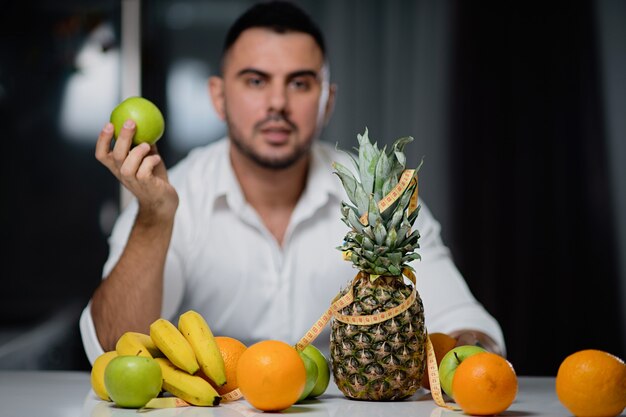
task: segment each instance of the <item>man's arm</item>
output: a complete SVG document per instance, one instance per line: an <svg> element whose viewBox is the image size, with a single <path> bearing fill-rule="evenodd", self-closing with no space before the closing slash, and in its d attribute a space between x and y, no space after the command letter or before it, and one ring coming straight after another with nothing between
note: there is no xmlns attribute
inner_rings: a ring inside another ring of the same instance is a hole
<svg viewBox="0 0 626 417"><path fill-rule="evenodd" d="M138 331L147 333L149 324L160 316L163 297L163 275L166 257L172 234L175 213L178 205L178 194L168 181L166 169L154 145L141 144L131 149L132 137L135 131L135 123L129 122L122 129L112 149L113 125L107 124L99 136L96 148L96 158L111 171L126 188L137 198L138 210L128 241L116 265L94 293L91 305L91 313L100 344L105 351L114 349L117 339L126 331Z"/></svg>

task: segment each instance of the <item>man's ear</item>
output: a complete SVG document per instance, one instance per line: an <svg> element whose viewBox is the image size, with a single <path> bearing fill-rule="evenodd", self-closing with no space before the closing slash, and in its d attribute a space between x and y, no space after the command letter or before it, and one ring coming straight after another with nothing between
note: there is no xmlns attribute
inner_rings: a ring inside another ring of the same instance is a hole
<svg viewBox="0 0 626 417"><path fill-rule="evenodd" d="M208 86L210 97L216 112L221 119L225 121L225 109L224 86L224 82L222 78L217 76L211 76L208 82Z"/></svg>
<svg viewBox="0 0 626 417"><path fill-rule="evenodd" d="M332 83L328 87L328 95L324 109L324 125L327 125L331 118L332 114L334 110L336 93L338 88L337 84Z"/></svg>

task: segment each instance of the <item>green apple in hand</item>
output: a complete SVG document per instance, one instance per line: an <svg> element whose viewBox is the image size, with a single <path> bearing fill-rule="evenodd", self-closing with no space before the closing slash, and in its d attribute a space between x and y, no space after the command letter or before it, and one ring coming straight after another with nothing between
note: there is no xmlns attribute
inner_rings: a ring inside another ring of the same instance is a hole
<svg viewBox="0 0 626 417"><path fill-rule="evenodd" d="M318 375L318 367L315 361L308 356L304 353L300 351L299 354L305 366L306 374L306 381L304 389L301 395L298 400L298 402L304 400L309 396L317 381Z"/></svg>
<svg viewBox="0 0 626 417"><path fill-rule="evenodd" d="M449 397L454 398L452 387L452 383L455 371L461 362L472 355L482 352L486 352L486 350L480 346L470 345L465 345L463 346L458 346L447 352L442 359L439 368L440 383L443 390Z"/></svg>
<svg viewBox="0 0 626 417"><path fill-rule="evenodd" d="M141 97L130 97L120 103L112 112L110 118L111 123L115 126L115 137L117 138L123 125L128 119L132 119L136 125L136 129L132 144L137 145L141 143L146 142L152 145L160 139L164 132L164 119L162 114L158 107L150 101Z"/></svg>
<svg viewBox="0 0 626 417"><path fill-rule="evenodd" d="M118 356L111 360L105 369L104 378L105 387L109 396L118 406L126 408L138 408L142 407L151 399L157 397L161 390L163 382L161 368L157 362L151 358L139 356Z"/></svg>
<svg viewBox="0 0 626 417"><path fill-rule="evenodd" d="M308 344L302 352L310 358L317 364L318 372L317 382L309 394L307 398L313 398L323 394L326 390L329 384L330 378L330 369L326 358L318 348L311 344Z"/></svg>

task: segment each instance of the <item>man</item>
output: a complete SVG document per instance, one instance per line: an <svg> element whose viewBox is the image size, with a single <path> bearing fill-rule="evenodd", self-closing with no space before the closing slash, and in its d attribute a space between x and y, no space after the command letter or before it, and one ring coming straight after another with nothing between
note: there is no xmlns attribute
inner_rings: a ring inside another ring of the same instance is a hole
<svg viewBox="0 0 626 417"><path fill-rule="evenodd" d="M168 173L155 147L144 144L130 148L135 126L129 119L112 148L113 126L107 123L96 144L96 156L135 197L116 224L110 239L110 256L103 270L105 278L81 316L81 330L87 355L91 362L103 351L112 350L118 337L126 331L148 332L149 323L162 316L175 321L179 314L191 308L203 314L215 333L235 337L247 343L269 338L295 343L319 317L342 286L356 273L336 249L348 229L340 220L340 200L347 200L339 180L330 173L333 160L348 164L345 156L317 139L332 110L336 87L330 84L323 37L314 23L298 8L288 3L276 2L254 6L234 23L225 40L220 77L211 77L208 88L215 108L228 127L228 138L195 150ZM423 203L416 227L421 231L421 262L415 265L429 331L447 332L459 337L459 343L479 343L498 352L505 348L499 324L475 301L439 238L439 226ZM328 349L328 327L315 343L323 349Z"/></svg>

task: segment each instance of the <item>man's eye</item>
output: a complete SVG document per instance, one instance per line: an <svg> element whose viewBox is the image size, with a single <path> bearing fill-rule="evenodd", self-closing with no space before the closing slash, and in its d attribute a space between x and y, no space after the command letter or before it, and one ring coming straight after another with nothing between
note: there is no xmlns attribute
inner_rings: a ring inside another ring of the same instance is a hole
<svg viewBox="0 0 626 417"><path fill-rule="evenodd" d="M290 86L294 89L303 91L307 91L310 90L312 84L310 80L304 79L295 79L290 82Z"/></svg>
<svg viewBox="0 0 626 417"><path fill-rule="evenodd" d="M259 78L248 78L245 83L251 87L253 87L258 88L263 86L265 83L265 81L263 79Z"/></svg>

